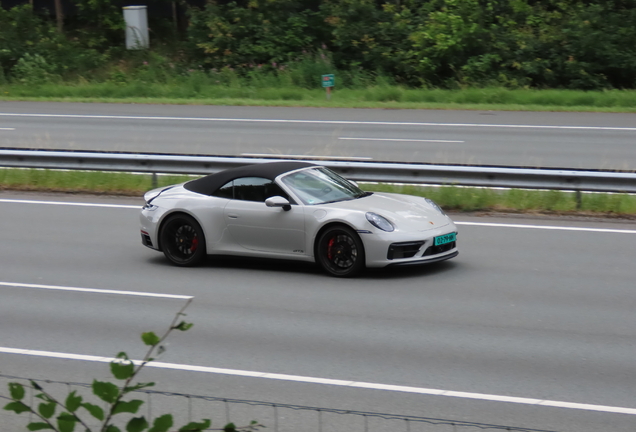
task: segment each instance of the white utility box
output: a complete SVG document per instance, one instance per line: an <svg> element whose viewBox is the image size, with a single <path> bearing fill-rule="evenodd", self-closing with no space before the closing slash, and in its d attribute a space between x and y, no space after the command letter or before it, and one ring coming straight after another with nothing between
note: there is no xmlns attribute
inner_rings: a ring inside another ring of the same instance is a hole
<svg viewBox="0 0 636 432"><path fill-rule="evenodd" d="M149 38L147 14L147 6L127 6L123 8L124 19L126 24L126 48L130 50L133 49L145 49L149 48Z"/></svg>

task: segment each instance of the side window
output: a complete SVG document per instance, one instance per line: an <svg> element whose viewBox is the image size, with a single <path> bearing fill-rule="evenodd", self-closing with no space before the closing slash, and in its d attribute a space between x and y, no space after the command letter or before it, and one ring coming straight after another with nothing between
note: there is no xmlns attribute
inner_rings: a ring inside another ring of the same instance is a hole
<svg viewBox="0 0 636 432"><path fill-rule="evenodd" d="M273 196L280 196L285 198L289 200L290 199L286 192L285 192L281 189L279 185L274 182L271 182L266 185L265 186L265 199L266 199Z"/></svg>
<svg viewBox="0 0 636 432"><path fill-rule="evenodd" d="M281 196L289 199L287 194L275 183L268 179L255 177L244 177L229 182L217 190L213 195L214 196L228 199L232 199L248 201L263 202L268 198L272 196Z"/></svg>
<svg viewBox="0 0 636 432"><path fill-rule="evenodd" d="M234 199L249 201L264 202L267 197L265 196L268 185L272 183L269 179L254 177L244 177L246 178L234 179Z"/></svg>
<svg viewBox="0 0 636 432"><path fill-rule="evenodd" d="M233 186L233 181L230 181L224 185L212 194L212 195L217 197L229 199L233 199L234 197Z"/></svg>

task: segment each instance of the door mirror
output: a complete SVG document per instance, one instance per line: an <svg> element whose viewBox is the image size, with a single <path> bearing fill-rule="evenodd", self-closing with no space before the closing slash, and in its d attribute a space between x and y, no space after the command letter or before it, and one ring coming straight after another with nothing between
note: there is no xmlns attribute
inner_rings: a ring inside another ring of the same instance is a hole
<svg viewBox="0 0 636 432"><path fill-rule="evenodd" d="M357 187L359 187L358 183L352 180L347 179L350 183Z"/></svg>
<svg viewBox="0 0 636 432"><path fill-rule="evenodd" d="M291 210L291 206L289 201L285 198L280 196L273 196L266 199L265 203L267 207L279 207L283 208L283 210L287 211Z"/></svg>

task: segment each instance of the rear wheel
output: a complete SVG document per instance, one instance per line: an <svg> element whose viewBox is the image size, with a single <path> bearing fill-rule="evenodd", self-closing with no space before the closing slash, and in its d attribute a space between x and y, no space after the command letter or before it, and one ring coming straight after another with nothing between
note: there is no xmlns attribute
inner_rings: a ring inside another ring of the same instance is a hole
<svg viewBox="0 0 636 432"><path fill-rule="evenodd" d="M365 260L364 247L357 233L345 226L335 226L327 229L321 234L318 240L316 254L317 261L325 271L331 275L338 277L352 277L359 273L364 266Z"/></svg>
<svg viewBox="0 0 636 432"><path fill-rule="evenodd" d="M180 266L193 266L198 264L203 260L206 255L206 250L204 234L202 229L196 220L190 216L183 214L179 214L170 217L166 220L162 227L160 235L161 246L166 258L174 264Z"/></svg>

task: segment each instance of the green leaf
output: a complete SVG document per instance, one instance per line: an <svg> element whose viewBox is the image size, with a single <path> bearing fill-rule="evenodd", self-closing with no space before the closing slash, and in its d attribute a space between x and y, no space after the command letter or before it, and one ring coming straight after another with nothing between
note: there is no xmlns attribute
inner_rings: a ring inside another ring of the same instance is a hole
<svg viewBox="0 0 636 432"><path fill-rule="evenodd" d="M126 427L126 431L129 432L140 432L147 428L149 425L144 416L140 417L136 417L131 419L128 423Z"/></svg>
<svg viewBox="0 0 636 432"><path fill-rule="evenodd" d="M48 419L52 417L55 413L56 408L56 404L53 402L50 402L46 403L40 403L38 407L38 411L40 415L46 419Z"/></svg>
<svg viewBox="0 0 636 432"><path fill-rule="evenodd" d="M143 341L145 345L152 346L156 345L160 342L160 338L153 332L146 332L141 335Z"/></svg>
<svg viewBox="0 0 636 432"><path fill-rule="evenodd" d="M119 395L119 390L117 386L111 383L94 380L92 385L93 393L102 400L110 404L114 403Z"/></svg>
<svg viewBox="0 0 636 432"><path fill-rule="evenodd" d="M16 401L23 399L25 395L25 391L24 386L18 383L9 383L8 385L10 392L11 398Z"/></svg>
<svg viewBox="0 0 636 432"><path fill-rule="evenodd" d="M43 393L40 393L35 396L35 397L39 399L43 400L46 402L55 402L49 396Z"/></svg>
<svg viewBox="0 0 636 432"><path fill-rule="evenodd" d="M224 432L236 432L236 426L233 424L235 423L228 423L223 429Z"/></svg>
<svg viewBox="0 0 636 432"><path fill-rule="evenodd" d="M179 429L179 432L199 432L209 428L211 425L211 420L209 419L203 419L203 421L201 422L191 422Z"/></svg>
<svg viewBox="0 0 636 432"><path fill-rule="evenodd" d="M54 430L54 427L46 423L40 422L32 422L27 425L27 429L30 431L34 431L41 430L50 429Z"/></svg>
<svg viewBox="0 0 636 432"><path fill-rule="evenodd" d="M121 413L131 413L136 414L140 406L145 402L141 400L132 400L127 402L123 401L119 401L115 407L114 406L113 415Z"/></svg>
<svg viewBox="0 0 636 432"><path fill-rule="evenodd" d="M154 382L151 382L147 383L139 383L133 386L125 387L123 390L124 393L126 393L138 390L145 388L154 386L155 384Z"/></svg>
<svg viewBox="0 0 636 432"><path fill-rule="evenodd" d="M59 432L73 432L76 424L77 420L73 415L67 413L63 413L58 416L57 421L58 428Z"/></svg>
<svg viewBox="0 0 636 432"><path fill-rule="evenodd" d="M105 432L121 432L120 429L113 425L109 425L106 429Z"/></svg>
<svg viewBox="0 0 636 432"><path fill-rule="evenodd" d="M104 419L104 412L102 408L98 406L88 403L82 403L81 406L87 410L93 417L101 421L105 420Z"/></svg>
<svg viewBox="0 0 636 432"><path fill-rule="evenodd" d="M159 417L154 420L153 427L147 432L167 432L173 425L173 420L172 415L168 414Z"/></svg>
<svg viewBox="0 0 636 432"><path fill-rule="evenodd" d="M72 413L76 411L81 405L82 399L82 397L76 395L76 391L75 390L70 393L69 394L66 399L65 406L68 411Z"/></svg>
<svg viewBox="0 0 636 432"><path fill-rule="evenodd" d="M4 406L4 410L10 411L14 411L17 414L22 414L20 413L31 411L29 407L23 403L21 402L11 402Z"/></svg>
<svg viewBox="0 0 636 432"><path fill-rule="evenodd" d="M186 323L184 320L174 327L173 328L177 330L184 331L186 331L193 327L193 323Z"/></svg>
<svg viewBox="0 0 636 432"><path fill-rule="evenodd" d="M30 383L33 388L37 390L42 390L42 388L39 384L32 380L30 380Z"/></svg>
<svg viewBox="0 0 636 432"><path fill-rule="evenodd" d="M133 376L134 372L134 364L129 360L118 360L110 363L111 372L116 379L124 380L128 379Z"/></svg>

